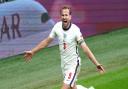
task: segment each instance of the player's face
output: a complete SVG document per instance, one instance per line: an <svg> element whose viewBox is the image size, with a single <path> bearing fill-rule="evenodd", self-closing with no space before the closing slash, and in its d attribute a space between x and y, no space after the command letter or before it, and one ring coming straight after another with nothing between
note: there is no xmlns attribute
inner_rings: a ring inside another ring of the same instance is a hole
<svg viewBox="0 0 128 89"><path fill-rule="evenodd" d="M63 9L61 12L61 17L62 23L64 28L68 28L68 26L69 26L71 21L71 17L69 9Z"/></svg>

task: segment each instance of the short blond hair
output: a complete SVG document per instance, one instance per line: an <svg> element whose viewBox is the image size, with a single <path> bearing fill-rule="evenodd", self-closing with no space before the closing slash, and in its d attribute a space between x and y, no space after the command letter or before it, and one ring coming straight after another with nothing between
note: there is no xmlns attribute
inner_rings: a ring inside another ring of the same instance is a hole
<svg viewBox="0 0 128 89"><path fill-rule="evenodd" d="M60 11L60 15L63 9L68 9L69 11L70 16L72 14L71 7L66 5L62 7L61 7Z"/></svg>

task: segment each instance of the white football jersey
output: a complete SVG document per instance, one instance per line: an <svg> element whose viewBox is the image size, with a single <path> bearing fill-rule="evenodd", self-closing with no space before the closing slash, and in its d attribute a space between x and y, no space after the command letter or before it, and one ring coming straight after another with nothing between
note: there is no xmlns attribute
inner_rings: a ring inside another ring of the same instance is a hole
<svg viewBox="0 0 128 89"><path fill-rule="evenodd" d="M59 45L60 52L61 56L61 66L64 67L66 65L70 64L74 64L74 63L76 64L79 59L80 62L79 52L78 54L78 49L77 45L78 47L78 42L81 40L83 40L83 38L79 28L74 24L71 23L71 25L69 29L65 31L66 30L63 30L62 26L62 22L57 22L59 23L56 23L51 32L49 36L49 37L53 38L58 37ZM82 44L84 43L86 42L82 42Z"/></svg>

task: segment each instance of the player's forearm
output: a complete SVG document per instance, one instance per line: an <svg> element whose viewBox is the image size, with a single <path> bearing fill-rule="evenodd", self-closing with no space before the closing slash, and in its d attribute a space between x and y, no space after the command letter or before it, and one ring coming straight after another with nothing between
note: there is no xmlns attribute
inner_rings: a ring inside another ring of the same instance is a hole
<svg viewBox="0 0 128 89"><path fill-rule="evenodd" d="M43 41L41 42L35 47L31 50L34 54L35 53L40 50L46 47L48 44Z"/></svg>
<svg viewBox="0 0 128 89"><path fill-rule="evenodd" d="M96 66L100 65L100 64L96 59L92 52L90 51L91 52L87 54L89 58Z"/></svg>
<svg viewBox="0 0 128 89"><path fill-rule="evenodd" d="M96 60L96 59L94 55L91 51L86 44L82 46L81 46L84 52L88 57L96 66L101 64Z"/></svg>
<svg viewBox="0 0 128 89"><path fill-rule="evenodd" d="M50 41L47 37L46 39L40 42L36 47L31 50L33 54L42 49L46 47L47 47L50 42Z"/></svg>

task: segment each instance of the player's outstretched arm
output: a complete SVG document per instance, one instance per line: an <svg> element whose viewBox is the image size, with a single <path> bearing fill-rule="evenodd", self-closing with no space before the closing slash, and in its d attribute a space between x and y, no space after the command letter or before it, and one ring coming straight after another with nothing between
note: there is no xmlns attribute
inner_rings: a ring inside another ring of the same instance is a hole
<svg viewBox="0 0 128 89"><path fill-rule="evenodd" d="M26 61L27 61L31 60L33 55L40 50L48 46L53 39L53 38L48 37L42 41L35 47L31 50L27 51L25 51L25 55L24 56Z"/></svg>
<svg viewBox="0 0 128 89"><path fill-rule="evenodd" d="M83 49L84 53L86 53L88 57L96 66L98 70L101 74L105 72L105 70L103 66L103 65L100 64L96 59L94 55L86 44L82 44L81 47Z"/></svg>

